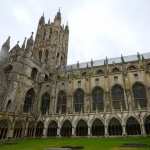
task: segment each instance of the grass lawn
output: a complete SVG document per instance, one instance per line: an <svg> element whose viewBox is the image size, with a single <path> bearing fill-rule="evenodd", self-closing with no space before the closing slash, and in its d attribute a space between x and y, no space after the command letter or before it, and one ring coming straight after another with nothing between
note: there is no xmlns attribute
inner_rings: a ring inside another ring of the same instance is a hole
<svg viewBox="0 0 150 150"><path fill-rule="evenodd" d="M14 141L14 144L0 144L0 150L45 150L46 148L55 147L59 147L67 145L72 146L82 146L85 148L82 150L150 150L150 147L141 148L121 148L120 146L127 143L136 143L147 144L150 146L150 137L129 137L127 138L65 138L47 139L23 139Z"/></svg>

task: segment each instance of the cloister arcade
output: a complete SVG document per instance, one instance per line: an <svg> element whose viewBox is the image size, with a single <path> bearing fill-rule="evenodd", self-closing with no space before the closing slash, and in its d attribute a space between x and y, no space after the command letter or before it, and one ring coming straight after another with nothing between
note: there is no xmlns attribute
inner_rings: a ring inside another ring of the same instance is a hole
<svg viewBox="0 0 150 150"><path fill-rule="evenodd" d="M61 137L59 136L66 137L71 137L86 136L96 137L123 136L129 136L134 135L138 136L139 135L150 135L150 115L147 115L140 123L139 118L137 121L137 117L131 116L123 120L116 118L118 117L113 117L109 119L105 120L101 120L100 118L95 118L94 120L90 120L83 118L82 118L78 120L72 120L72 121L68 119L64 120L61 122L58 120L52 120L48 122L46 121L40 121L36 122L32 121L25 123L25 122L21 120L17 120L14 122L9 121L11 120L5 119L1 119L0 122L0 139L12 138L31 137L36 137L40 138L45 137ZM141 123L143 122L144 124Z"/></svg>

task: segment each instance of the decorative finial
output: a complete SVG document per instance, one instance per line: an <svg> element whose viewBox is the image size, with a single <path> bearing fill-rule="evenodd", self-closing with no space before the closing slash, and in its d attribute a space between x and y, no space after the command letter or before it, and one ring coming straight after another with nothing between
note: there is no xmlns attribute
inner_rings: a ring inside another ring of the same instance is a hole
<svg viewBox="0 0 150 150"><path fill-rule="evenodd" d="M123 64L125 62L124 59L123 55L121 53L121 60Z"/></svg>
<svg viewBox="0 0 150 150"><path fill-rule="evenodd" d="M141 60L141 57L139 52L137 52L137 56L138 60Z"/></svg>
<svg viewBox="0 0 150 150"><path fill-rule="evenodd" d="M50 24L50 19L49 17L48 24Z"/></svg>

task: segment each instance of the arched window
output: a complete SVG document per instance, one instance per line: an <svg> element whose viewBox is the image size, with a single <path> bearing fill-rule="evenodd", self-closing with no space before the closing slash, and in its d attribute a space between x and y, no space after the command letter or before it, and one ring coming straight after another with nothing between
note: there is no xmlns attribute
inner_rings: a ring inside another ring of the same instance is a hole
<svg viewBox="0 0 150 150"><path fill-rule="evenodd" d="M98 87L96 87L92 90L92 94L93 106L93 111L103 111L104 109L104 103L103 98L104 100L104 94L103 89L97 86Z"/></svg>
<svg viewBox="0 0 150 150"><path fill-rule="evenodd" d="M24 135L22 135L23 131L23 125L21 121L16 121L14 128L13 137L16 138L20 138Z"/></svg>
<svg viewBox="0 0 150 150"><path fill-rule="evenodd" d="M33 137L34 136L35 124L34 122L29 122L27 133L27 137Z"/></svg>
<svg viewBox="0 0 150 150"><path fill-rule="evenodd" d="M150 116L146 117L145 122L144 120L145 131L147 135L150 135Z"/></svg>
<svg viewBox="0 0 150 150"><path fill-rule="evenodd" d="M137 69L137 67L133 65L130 66L126 69L132 71Z"/></svg>
<svg viewBox="0 0 150 150"><path fill-rule="evenodd" d="M39 59L41 62L42 56L42 51L40 49L39 54Z"/></svg>
<svg viewBox="0 0 150 150"><path fill-rule="evenodd" d="M37 75L38 71L36 68L33 68L31 74L31 78L32 80L36 80Z"/></svg>
<svg viewBox="0 0 150 150"><path fill-rule="evenodd" d="M61 128L61 136L70 137L72 134L72 125L70 121L68 120L66 120L63 124Z"/></svg>
<svg viewBox="0 0 150 150"><path fill-rule="evenodd" d="M6 107L6 111L9 112L11 112L11 107L12 103L10 99L7 103Z"/></svg>
<svg viewBox="0 0 150 150"><path fill-rule="evenodd" d="M133 86L132 88L135 102L135 107L138 108L145 108L147 105L146 90L144 85L140 83L136 82Z"/></svg>
<svg viewBox="0 0 150 150"><path fill-rule="evenodd" d="M96 74L99 75L103 75L104 73L104 71L100 69L98 69L97 71L96 69Z"/></svg>
<svg viewBox="0 0 150 150"><path fill-rule="evenodd" d="M55 121L51 121L48 126L47 136L57 136L57 130L58 126L56 122Z"/></svg>
<svg viewBox="0 0 150 150"><path fill-rule="evenodd" d="M124 91L123 88L119 85L117 84L113 86L111 90L112 104L113 109L118 110L120 110L122 108L124 111L125 107L124 95Z"/></svg>
<svg viewBox="0 0 150 150"><path fill-rule="evenodd" d="M66 113L67 109L67 100L66 93L63 91L59 91L57 99L57 113L62 113L62 114Z"/></svg>
<svg viewBox="0 0 150 150"><path fill-rule="evenodd" d="M48 60L49 51L46 49L45 54L45 62L49 61Z"/></svg>
<svg viewBox="0 0 150 150"><path fill-rule="evenodd" d="M84 120L80 120L77 125L76 128L76 136L87 136L88 134L88 128L87 124Z"/></svg>
<svg viewBox="0 0 150 150"><path fill-rule="evenodd" d="M126 129L127 135L140 135L141 133L140 124L139 123L135 118L132 117L128 118L128 119L126 123Z"/></svg>
<svg viewBox="0 0 150 150"><path fill-rule="evenodd" d="M3 139L7 138L8 128L8 121L6 120L0 120L0 139Z"/></svg>
<svg viewBox="0 0 150 150"><path fill-rule="evenodd" d="M46 93L42 95L41 108L41 113L43 114L47 114L45 113L49 112L50 98L49 94L47 93Z"/></svg>
<svg viewBox="0 0 150 150"><path fill-rule="evenodd" d="M75 112L82 112L80 111L84 112L84 91L81 89L79 88L75 91L74 96L74 108Z"/></svg>
<svg viewBox="0 0 150 150"><path fill-rule="evenodd" d="M49 79L48 75L46 74L45 73L44 81L48 81Z"/></svg>
<svg viewBox="0 0 150 150"><path fill-rule="evenodd" d="M105 130L104 125L101 120L97 119L95 119L92 125L92 129L91 130L92 136L104 136Z"/></svg>
<svg viewBox="0 0 150 150"><path fill-rule="evenodd" d="M120 72L120 69L116 67L112 69L112 73L116 73Z"/></svg>
<svg viewBox="0 0 150 150"><path fill-rule="evenodd" d="M43 121L42 123L41 121L37 123L35 135L37 137L42 137L43 136L43 132L44 126Z"/></svg>
<svg viewBox="0 0 150 150"><path fill-rule="evenodd" d="M112 118L109 123L108 127L108 131L110 136L122 135L122 127L120 122L118 122L120 121L115 118Z"/></svg>
<svg viewBox="0 0 150 150"><path fill-rule="evenodd" d="M29 90L28 90L25 96L25 99L23 108L23 112L28 113L28 112L32 112L33 108L33 105L35 97L35 93L33 89L33 88Z"/></svg>

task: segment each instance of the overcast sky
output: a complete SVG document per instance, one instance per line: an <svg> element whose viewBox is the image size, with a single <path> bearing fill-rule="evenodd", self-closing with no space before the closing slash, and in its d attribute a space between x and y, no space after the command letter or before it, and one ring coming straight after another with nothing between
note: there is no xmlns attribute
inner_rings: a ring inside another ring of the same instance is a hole
<svg viewBox="0 0 150 150"><path fill-rule="evenodd" d="M68 64L76 63L77 61L81 62L93 60L105 58L106 56L111 57L116 57L121 55L121 53L124 55L136 54L138 50L141 53L146 52L150 52L150 0L1 0L0 9L0 46L6 38L10 35L11 37L11 48L19 40L21 45L25 36L29 37L31 32L36 32L38 21L44 10L44 13L47 21L50 17L51 21L52 21L59 7L61 8L62 16L62 23L66 24L68 20L70 31L70 35L68 55Z"/></svg>

